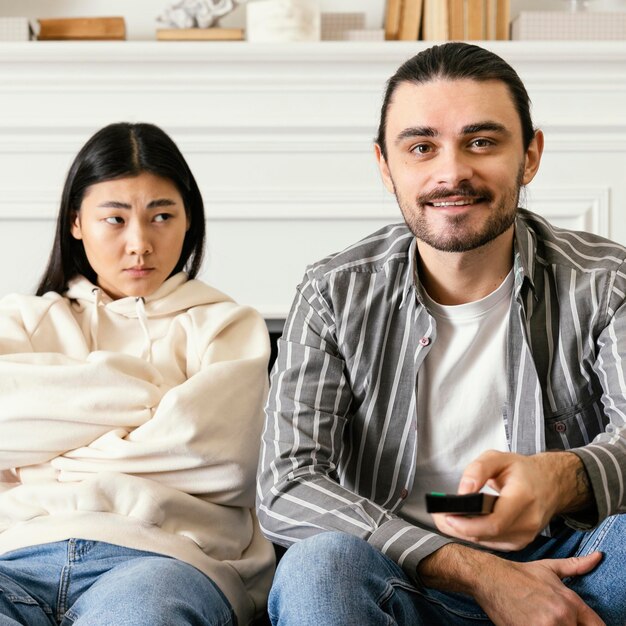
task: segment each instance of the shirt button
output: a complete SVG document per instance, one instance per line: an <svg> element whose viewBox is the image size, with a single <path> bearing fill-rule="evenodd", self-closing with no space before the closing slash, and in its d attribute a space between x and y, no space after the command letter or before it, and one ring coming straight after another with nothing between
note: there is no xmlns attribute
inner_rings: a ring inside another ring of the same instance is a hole
<svg viewBox="0 0 626 626"><path fill-rule="evenodd" d="M555 426L555 430L560 433L564 433L566 430L566 425L563 423L557 423Z"/></svg>
<svg viewBox="0 0 626 626"><path fill-rule="evenodd" d="M400 498L405 500L408 495L408 490L406 489L402 489L400 493Z"/></svg>
<svg viewBox="0 0 626 626"><path fill-rule="evenodd" d="M422 346L426 346L429 345L430 341L430 338L425 336L419 340L419 342Z"/></svg>

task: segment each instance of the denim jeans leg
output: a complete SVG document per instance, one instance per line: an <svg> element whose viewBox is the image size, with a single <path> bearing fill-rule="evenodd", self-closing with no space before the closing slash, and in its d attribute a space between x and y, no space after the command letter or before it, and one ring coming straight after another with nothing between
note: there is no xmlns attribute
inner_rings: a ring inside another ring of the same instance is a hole
<svg viewBox="0 0 626 626"><path fill-rule="evenodd" d="M626 619L626 514L620 514L608 518L598 527L587 534L575 556L583 556L598 550L603 553L603 560L591 573L565 581L567 585L580 596L595 611L599 614L608 626L624 626Z"/></svg>
<svg viewBox="0 0 626 626"><path fill-rule="evenodd" d="M25 589L13 580L0 573L0 626L53 626L57 623L52 619L52 613L40 600L34 597Z"/></svg>
<svg viewBox="0 0 626 626"><path fill-rule="evenodd" d="M77 549L82 556L74 562L67 594L68 608L60 626L110 626L123 624L129 626L233 626L237 623L232 608L223 594L209 578L192 566L175 559L147 552L141 552L105 543L78 541Z"/></svg>
<svg viewBox="0 0 626 626"><path fill-rule="evenodd" d="M56 624L53 608L55 604L59 573L61 569L60 563L65 553L65 541L24 548L0 555L0 626L14 626L19 624L29 626L51 626Z"/></svg>
<svg viewBox="0 0 626 626"><path fill-rule="evenodd" d="M268 610L272 624L276 626L372 626L397 625L401 626L474 625L489 623L481 609L468 598L447 594L438 594L432 598L418 591L401 568L393 561L361 539L344 533L324 532L293 545L281 559L270 594Z"/></svg>

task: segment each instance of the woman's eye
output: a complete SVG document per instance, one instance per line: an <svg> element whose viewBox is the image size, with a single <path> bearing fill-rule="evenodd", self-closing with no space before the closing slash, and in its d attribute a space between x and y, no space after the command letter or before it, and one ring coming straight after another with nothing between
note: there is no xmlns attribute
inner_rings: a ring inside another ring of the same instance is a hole
<svg viewBox="0 0 626 626"><path fill-rule="evenodd" d="M105 218L105 222L115 225L123 224L124 222L123 218L118 216L112 216Z"/></svg>
<svg viewBox="0 0 626 626"><path fill-rule="evenodd" d="M158 214L153 218L157 222L164 222L171 218L171 215L166 213L160 213L162 214Z"/></svg>

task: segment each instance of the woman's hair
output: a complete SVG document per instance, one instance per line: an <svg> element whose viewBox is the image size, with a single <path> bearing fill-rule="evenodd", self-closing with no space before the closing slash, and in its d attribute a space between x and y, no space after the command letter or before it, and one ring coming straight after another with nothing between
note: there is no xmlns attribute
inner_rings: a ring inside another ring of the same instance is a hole
<svg viewBox="0 0 626 626"><path fill-rule="evenodd" d="M405 83L422 84L439 79L448 80L457 80L468 79L478 81L500 81L505 84L510 94L520 119L524 149L528 148L535 134L530 111L530 99L523 83L513 68L500 57L492 52L478 46L461 42L452 42L434 46L419 53L405 62L388 81L382 105L378 133L376 141L384 158L388 158L385 139L388 109L395 91L400 84Z"/></svg>
<svg viewBox="0 0 626 626"><path fill-rule="evenodd" d="M87 260L82 241L74 238L71 233L71 227L75 216L79 211L87 189L94 184L124 177L131 177L146 172L168 179L174 184L182 197L189 224L184 240L180 258L172 274L185 269L192 279L196 276L201 266L205 237L204 205L198 186L188 165L175 143L165 132L155 125L144 123L113 123L99 130L84 145L72 163L63 189L54 242L47 266L35 294L42 295L50 290L63 294L67 290L68 282L77 275L82 275L95 283L97 276Z"/></svg>

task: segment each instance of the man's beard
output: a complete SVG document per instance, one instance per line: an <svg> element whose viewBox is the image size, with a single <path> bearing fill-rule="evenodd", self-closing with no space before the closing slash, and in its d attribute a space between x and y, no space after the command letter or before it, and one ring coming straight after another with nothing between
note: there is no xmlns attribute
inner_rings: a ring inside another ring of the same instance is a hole
<svg viewBox="0 0 626 626"><path fill-rule="evenodd" d="M519 170L515 187L509 189L503 196L498 205L494 206L485 221L479 229L468 226L472 218L471 209L458 215L450 215L447 219L447 226L444 231L436 231L430 225L423 208L423 204L451 197L458 196L489 202L493 201L493 196L489 190L482 188L475 188L468 184L463 184L454 189L439 188L418 197L413 205L399 197L398 193L394 192L406 223L417 239L440 251L449 252L466 252L480 247L490 242L509 229L515 221L522 182L523 166ZM438 209L430 207L431 212Z"/></svg>

